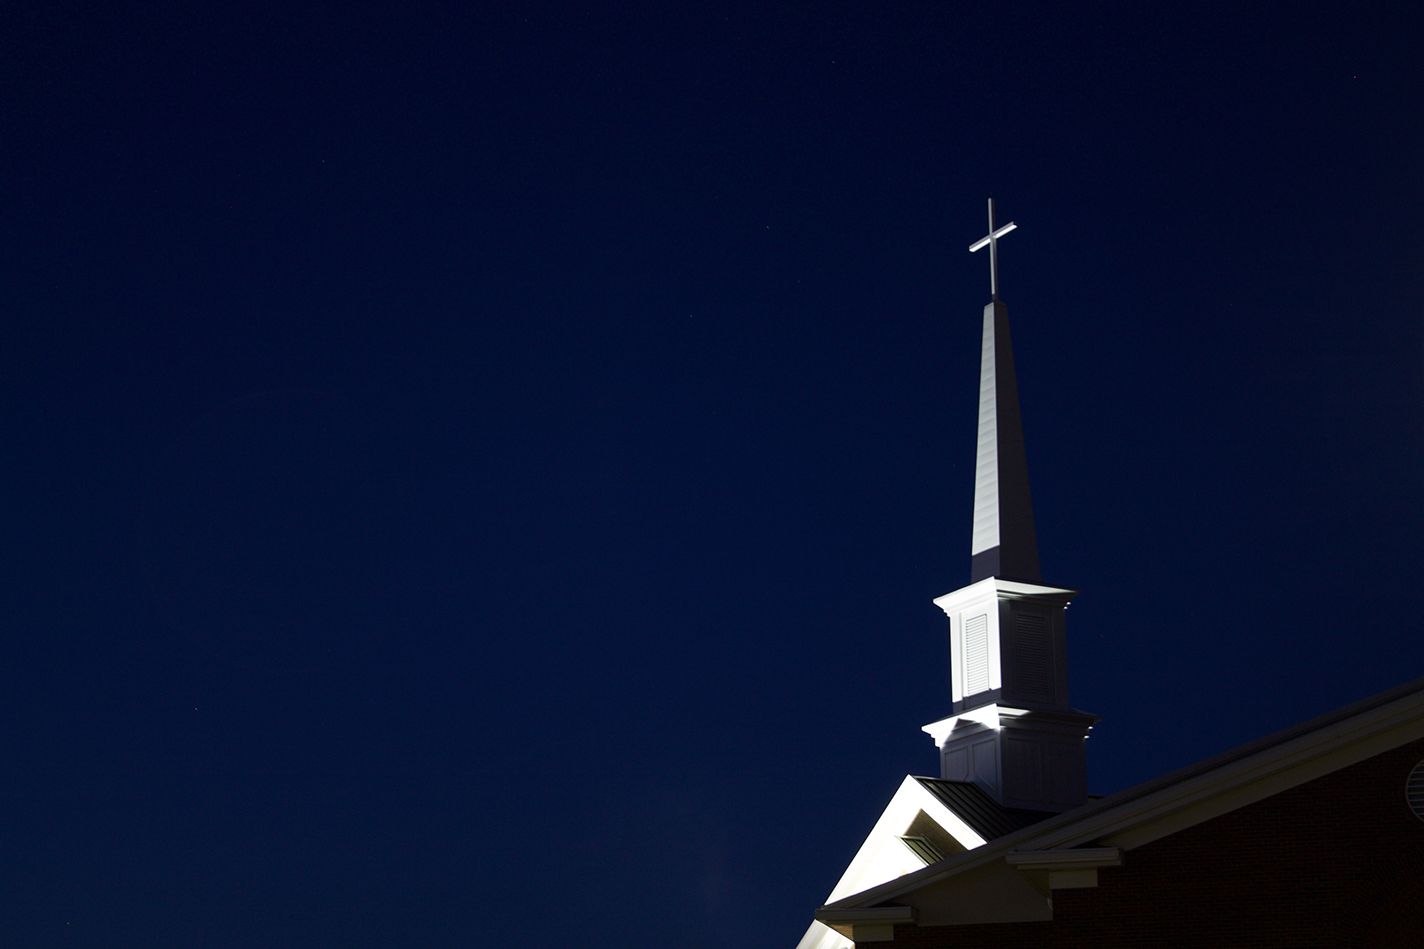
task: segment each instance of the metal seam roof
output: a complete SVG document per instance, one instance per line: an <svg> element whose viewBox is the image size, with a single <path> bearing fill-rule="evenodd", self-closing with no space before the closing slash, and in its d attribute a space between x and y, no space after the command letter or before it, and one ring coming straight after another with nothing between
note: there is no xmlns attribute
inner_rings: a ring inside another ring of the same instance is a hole
<svg viewBox="0 0 1424 949"><path fill-rule="evenodd" d="M917 776L916 780L987 841L1013 832L1049 817L1052 813L1012 809L1001 806L979 787L970 782L930 778Z"/></svg>

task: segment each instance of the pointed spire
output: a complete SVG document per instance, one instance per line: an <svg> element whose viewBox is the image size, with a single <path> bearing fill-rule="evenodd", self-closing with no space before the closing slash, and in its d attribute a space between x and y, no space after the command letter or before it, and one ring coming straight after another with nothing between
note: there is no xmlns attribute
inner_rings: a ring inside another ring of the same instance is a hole
<svg viewBox="0 0 1424 949"><path fill-rule="evenodd" d="M1057 812L1081 805L1086 799L1086 758L1083 740L1098 718L1069 706L1065 611L1076 591L1041 584L1022 426L1007 310L998 293L996 240L1014 229L1012 224L995 229L991 200L989 233L969 249L991 248L991 300L984 310L977 461L970 584L934 600L948 618L953 714L924 727L939 748L942 779L973 782L1005 807Z"/></svg>
<svg viewBox="0 0 1424 949"><path fill-rule="evenodd" d="M984 311L971 568L971 582L993 577L1036 583L1040 581L1037 546L1007 310L998 296L996 239L1014 228L1012 223L996 231L993 221L993 201L989 202L989 234L971 246L971 252L987 244L991 251L991 279L993 298Z"/></svg>

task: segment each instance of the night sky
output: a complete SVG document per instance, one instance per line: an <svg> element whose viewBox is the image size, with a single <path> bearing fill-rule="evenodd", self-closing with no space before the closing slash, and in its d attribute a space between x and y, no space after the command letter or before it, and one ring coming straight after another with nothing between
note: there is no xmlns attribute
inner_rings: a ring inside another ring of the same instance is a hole
<svg viewBox="0 0 1424 949"><path fill-rule="evenodd" d="M1090 790L1105 794L1423 674L1419 566L1424 523L1424 17L1417 3L1332 5L624 4L598 12L550 3L283 6L153 3L12 4L0 35L0 430L3 434L0 943L27 946L791 947L904 775L938 768L924 725L950 711L945 618L929 601L968 581L981 311L988 298L987 260L965 250L985 229L985 196L1020 227L1001 244L1001 290L1011 312L1045 582L1083 590L1068 615L1073 704L1103 716L1089 744Z"/></svg>

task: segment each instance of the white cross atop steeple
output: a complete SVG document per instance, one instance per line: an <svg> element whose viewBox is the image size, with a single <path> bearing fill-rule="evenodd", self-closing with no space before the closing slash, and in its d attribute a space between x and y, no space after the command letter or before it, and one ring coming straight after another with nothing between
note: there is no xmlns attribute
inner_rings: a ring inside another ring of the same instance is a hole
<svg viewBox="0 0 1424 949"><path fill-rule="evenodd" d="M991 296L993 300L998 300L997 281L997 240L1017 228L1012 221L996 230L994 223L994 206L993 197L988 197L988 223L989 229L987 234L969 246L969 252L975 252L987 245L990 251Z"/></svg>

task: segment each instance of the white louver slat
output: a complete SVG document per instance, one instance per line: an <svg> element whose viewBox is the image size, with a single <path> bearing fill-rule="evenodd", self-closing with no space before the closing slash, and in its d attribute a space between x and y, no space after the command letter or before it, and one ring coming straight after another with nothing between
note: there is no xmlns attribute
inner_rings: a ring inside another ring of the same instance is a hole
<svg viewBox="0 0 1424 949"><path fill-rule="evenodd" d="M981 614L964 620L964 690L966 697L989 689L988 614Z"/></svg>

